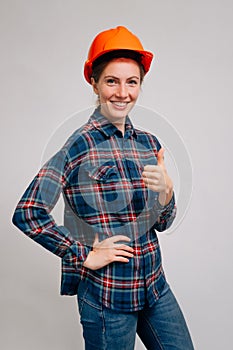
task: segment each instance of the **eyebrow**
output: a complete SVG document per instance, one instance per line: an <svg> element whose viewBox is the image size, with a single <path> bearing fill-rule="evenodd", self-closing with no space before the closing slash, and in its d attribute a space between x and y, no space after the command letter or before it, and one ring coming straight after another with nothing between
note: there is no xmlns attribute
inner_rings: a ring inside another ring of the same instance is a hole
<svg viewBox="0 0 233 350"><path fill-rule="evenodd" d="M121 79L113 75L108 75L104 77L105 79L108 78L113 78L118 80ZM132 79L136 79L140 80L141 79L137 76L134 76L127 78L127 80Z"/></svg>

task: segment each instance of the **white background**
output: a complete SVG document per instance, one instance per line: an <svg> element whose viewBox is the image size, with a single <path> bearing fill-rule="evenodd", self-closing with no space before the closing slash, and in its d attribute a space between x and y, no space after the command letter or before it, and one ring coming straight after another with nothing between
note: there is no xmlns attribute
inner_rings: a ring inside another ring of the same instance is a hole
<svg viewBox="0 0 233 350"><path fill-rule="evenodd" d="M0 68L1 162L0 311L0 347L4 350L27 350L31 349L62 350L83 349L83 344L75 297L59 297L60 279L60 260L27 238L11 224L11 217L18 200L29 183L39 169L44 148L56 128L69 116L94 104L95 98L90 87L84 80L82 71L88 48L93 38L98 32L119 25L125 25L141 39L146 49L155 53L155 60L144 83L139 103L161 113L176 127L190 153L193 166L193 195L189 209L183 221L171 235L161 234L160 238L166 274L183 310L194 340L195 348L199 350L232 349L232 296L233 292L232 269L233 264L232 251L232 140L233 30L232 17L233 3L229 0L174 0L130 0L81 2L76 0L7 0L0 3L1 64ZM136 349L143 349L142 344L137 340ZM151 128L156 131L156 125L151 121Z"/></svg>

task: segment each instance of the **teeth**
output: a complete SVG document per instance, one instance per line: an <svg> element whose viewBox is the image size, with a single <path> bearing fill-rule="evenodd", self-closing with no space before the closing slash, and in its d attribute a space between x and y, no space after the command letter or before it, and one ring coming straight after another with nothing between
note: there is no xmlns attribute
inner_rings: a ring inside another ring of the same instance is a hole
<svg viewBox="0 0 233 350"><path fill-rule="evenodd" d="M125 102L114 102L114 104L120 107L126 106L128 104Z"/></svg>

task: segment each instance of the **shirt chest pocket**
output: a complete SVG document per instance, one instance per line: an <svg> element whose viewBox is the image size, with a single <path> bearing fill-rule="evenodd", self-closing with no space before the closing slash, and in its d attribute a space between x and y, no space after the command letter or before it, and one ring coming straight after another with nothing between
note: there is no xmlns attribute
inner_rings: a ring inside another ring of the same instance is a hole
<svg viewBox="0 0 233 350"><path fill-rule="evenodd" d="M106 183L110 181L118 181L119 179L118 175L118 171L115 165L100 165L102 166L94 167L87 167L86 170L90 179L101 183Z"/></svg>
<svg viewBox="0 0 233 350"><path fill-rule="evenodd" d="M116 165L105 165L107 164L96 167L91 167L89 166L85 168L89 182L89 188L92 194L91 195L93 206L99 211L107 213L116 213L122 210L127 210L126 208L132 198L132 184L125 176L121 176L119 171Z"/></svg>

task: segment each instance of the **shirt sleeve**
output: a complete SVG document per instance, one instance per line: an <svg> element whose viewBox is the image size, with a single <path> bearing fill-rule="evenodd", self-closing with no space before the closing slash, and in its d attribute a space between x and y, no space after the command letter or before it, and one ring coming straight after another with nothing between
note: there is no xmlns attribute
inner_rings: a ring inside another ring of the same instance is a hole
<svg viewBox="0 0 233 350"><path fill-rule="evenodd" d="M158 198L155 202L153 210L156 213L157 219L154 226L155 229L160 232L164 231L170 227L175 219L177 210L175 202L175 196L173 191L173 195L170 201L167 205L163 206L159 203Z"/></svg>
<svg viewBox="0 0 233 350"><path fill-rule="evenodd" d="M69 168L65 150L61 150L52 157L41 169L30 184L23 195L18 204L13 215L12 222L15 225L30 238L59 257L64 259L77 269L80 267L85 260L91 248L82 244L74 239L68 229L64 226L59 226L55 223L54 219L50 213L56 204L63 189L67 183L67 178L66 173Z"/></svg>
<svg viewBox="0 0 233 350"><path fill-rule="evenodd" d="M158 197L157 195L154 203L153 210L156 220L154 227L157 231L161 232L164 231L169 228L172 224L176 216L177 210L175 200L175 195L173 191L173 195L170 201L167 205L163 206L159 203ZM156 149L158 153L162 146L158 140L155 135L152 135L153 140L155 149Z"/></svg>

